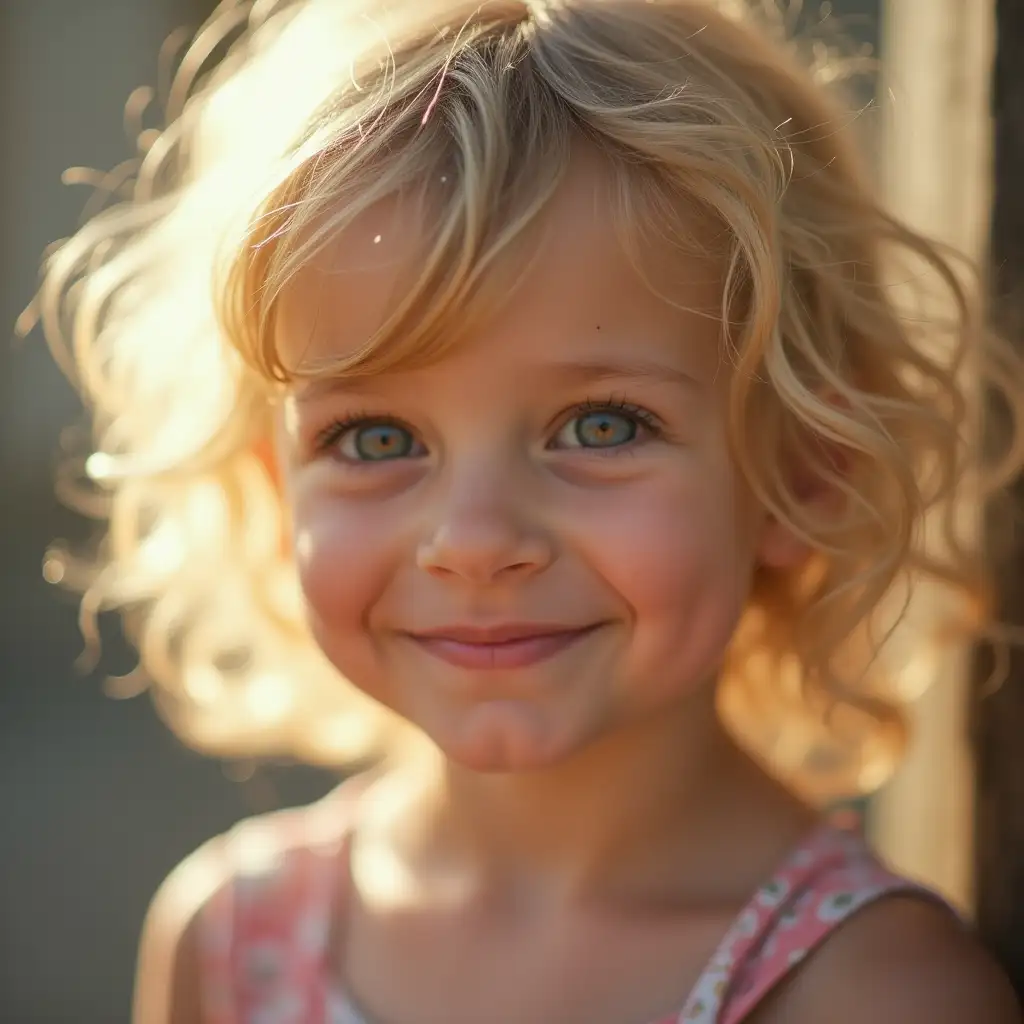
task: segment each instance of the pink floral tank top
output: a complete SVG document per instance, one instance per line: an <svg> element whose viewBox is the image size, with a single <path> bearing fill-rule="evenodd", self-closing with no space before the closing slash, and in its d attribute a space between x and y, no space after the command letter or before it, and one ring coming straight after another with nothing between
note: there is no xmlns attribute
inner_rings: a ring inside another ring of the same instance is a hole
<svg viewBox="0 0 1024 1024"><path fill-rule="evenodd" d="M370 1024L331 979L328 962L331 916L337 904L339 857L344 858L344 837L338 835L339 806L331 797L334 836L305 837L300 845L274 842L280 830L257 819L238 826L226 839L233 877L206 906L201 919L200 948L206 1024ZM825 821L794 849L772 878L766 881L732 923L682 1008L653 1024L741 1024L766 996L842 923L868 904L890 895L911 894L938 901L937 895L884 869L858 833Z"/></svg>

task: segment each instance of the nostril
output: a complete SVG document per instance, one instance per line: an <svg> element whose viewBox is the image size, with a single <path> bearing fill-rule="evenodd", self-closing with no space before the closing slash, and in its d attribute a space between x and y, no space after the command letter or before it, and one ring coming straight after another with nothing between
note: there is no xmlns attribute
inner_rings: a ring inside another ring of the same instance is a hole
<svg viewBox="0 0 1024 1024"><path fill-rule="evenodd" d="M512 524L490 524L487 530L478 523L476 529L464 528L458 531L449 527L440 531L417 550L416 563L420 569L437 576L454 576L477 582L486 582L511 576L521 576L536 572L547 566L552 561L552 547L542 538L525 534Z"/></svg>

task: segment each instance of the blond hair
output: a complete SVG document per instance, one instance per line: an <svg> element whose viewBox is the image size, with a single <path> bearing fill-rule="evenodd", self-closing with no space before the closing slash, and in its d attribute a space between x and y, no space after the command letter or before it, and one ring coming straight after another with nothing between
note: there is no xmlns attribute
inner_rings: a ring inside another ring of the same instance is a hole
<svg viewBox="0 0 1024 1024"><path fill-rule="evenodd" d="M714 225L727 271L722 303L723 346L732 361L728 415L737 466L761 503L809 543L814 554L798 571L759 571L721 681L722 707L739 735L784 773L856 789L881 781L903 736L897 665L879 655L913 585L930 579L951 597L947 619L983 631L990 615L989 572L954 499L998 489L1018 463L1015 445L995 475L982 475L972 390L985 378L1019 406L1022 372L987 330L966 263L898 223L874 198L854 117L828 87L837 66L823 57L811 68L749 4L707 0L264 0L223 4L187 54L172 94L169 127L143 136L144 152L117 202L91 219L48 259L38 305L50 340L74 353L75 373L94 415L97 443L88 472L109 497L109 529L97 566L66 562L67 578L86 586L85 620L100 607L122 607L160 707L174 728L198 748L230 756L285 754L336 764L395 750L403 727L339 679L307 635L291 553L280 543L286 514L263 456L275 395L299 374L364 374L442 355L456 333L450 328L483 297L489 269L543 214L579 137L602 151L615 184L615 220L632 254L654 233L683 250L692 243L694 215ZM275 342L276 301L295 272L362 211L397 193L419 197L432 212L421 278L365 348L329 366L286 366ZM795 478L813 479L844 495L844 512L823 516ZM234 42L211 73L202 66L228 35ZM912 647L932 640L919 629L908 635Z"/></svg>

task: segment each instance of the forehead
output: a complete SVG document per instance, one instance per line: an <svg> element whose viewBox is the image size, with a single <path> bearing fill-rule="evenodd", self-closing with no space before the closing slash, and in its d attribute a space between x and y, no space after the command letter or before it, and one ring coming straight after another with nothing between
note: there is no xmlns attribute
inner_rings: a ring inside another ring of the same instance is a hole
<svg viewBox="0 0 1024 1024"><path fill-rule="evenodd" d="M592 344L641 332L676 335L691 359L699 359L706 374L717 372L720 329L724 266L719 258L694 254L703 244L687 245L708 230L693 220L694 238L673 240L661 232L633 238L639 243L628 251L613 207L618 180L605 160L591 149L577 145L561 184L531 229L499 255L484 276L492 300L484 323L450 323L452 335L499 337L519 351L569 342ZM286 365L309 371L356 352L373 339L421 278L432 247L437 220L429 202L413 197L393 197L363 212L290 280L279 299L275 342ZM685 343L699 337L700 345Z"/></svg>

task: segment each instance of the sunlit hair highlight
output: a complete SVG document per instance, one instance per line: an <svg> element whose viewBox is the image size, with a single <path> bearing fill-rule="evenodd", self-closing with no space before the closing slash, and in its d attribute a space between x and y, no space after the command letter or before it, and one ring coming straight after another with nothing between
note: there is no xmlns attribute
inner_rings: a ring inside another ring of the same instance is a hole
<svg viewBox="0 0 1024 1024"><path fill-rule="evenodd" d="M224 3L183 60L170 127L145 136L143 155L116 203L97 215L48 259L39 306L50 341L74 354L74 371L95 417L97 445L88 470L109 497L110 530L95 568L67 562L69 577L87 588L86 617L100 607L122 607L161 709L181 735L201 749L230 756L291 755L334 764L394 751L409 739L403 726L336 677L307 635L291 555L279 540L288 526L266 459L275 400L298 377L371 373L441 358L471 323L496 309L495 275L527 263L534 232L579 145L595 148L607 165L616 226L639 270L653 237L718 261L723 269L722 349L729 368L729 425L736 464L757 498L808 543L813 555L798 571L760 570L721 680L722 708L740 737L783 774L818 792L870 788L885 778L902 743L899 645L887 641L912 589L926 582L943 594L941 623L962 640L990 626L989 572L963 505L999 489L1020 462L1011 438L998 465L980 463L975 395L986 381L1018 409L1023 375L1007 348L987 333L969 264L906 228L879 206L862 162L863 126L830 87L840 65L820 53L809 68L765 5L705 0L310 0L299 2ZM423 241L422 274L379 331L357 352L336 363L287 363L276 330L277 301L297 272L368 209L395 196L412 205ZM911 652L937 638L907 623L895 634Z"/></svg>

